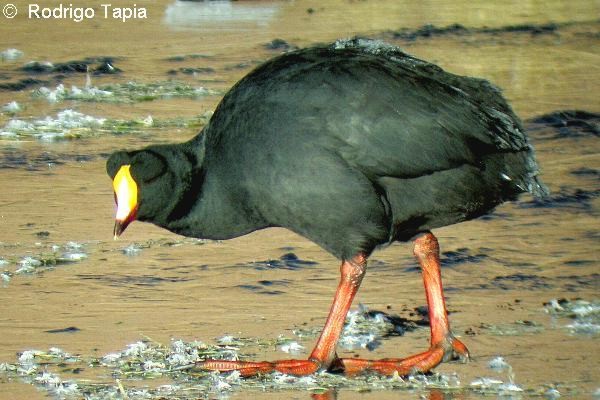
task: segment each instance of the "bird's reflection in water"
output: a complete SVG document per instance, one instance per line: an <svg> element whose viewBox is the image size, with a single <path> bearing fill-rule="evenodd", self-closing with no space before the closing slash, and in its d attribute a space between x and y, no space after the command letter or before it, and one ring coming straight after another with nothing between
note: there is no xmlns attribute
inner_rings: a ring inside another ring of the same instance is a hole
<svg viewBox="0 0 600 400"><path fill-rule="evenodd" d="M420 398L424 400L464 400L465 398L462 393L448 393L435 389L433 389L427 393L423 393ZM338 390L332 389L328 391L323 393L315 393L311 394L311 400L338 400Z"/></svg>

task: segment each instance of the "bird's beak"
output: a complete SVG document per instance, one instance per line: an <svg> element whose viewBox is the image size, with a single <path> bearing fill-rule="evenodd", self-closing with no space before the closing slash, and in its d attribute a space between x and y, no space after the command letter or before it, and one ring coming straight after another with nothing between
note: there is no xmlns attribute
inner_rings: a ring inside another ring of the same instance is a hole
<svg viewBox="0 0 600 400"><path fill-rule="evenodd" d="M113 230L114 236L114 240L117 240L118 238L128 225L129 225L130 221L123 221L115 220L114 231Z"/></svg>
<svg viewBox="0 0 600 400"><path fill-rule="evenodd" d="M123 165L116 174L113 182L113 186L117 207L114 230L114 239L117 239L131 222L135 220L138 207L138 188L136 183L130 173L130 165Z"/></svg>

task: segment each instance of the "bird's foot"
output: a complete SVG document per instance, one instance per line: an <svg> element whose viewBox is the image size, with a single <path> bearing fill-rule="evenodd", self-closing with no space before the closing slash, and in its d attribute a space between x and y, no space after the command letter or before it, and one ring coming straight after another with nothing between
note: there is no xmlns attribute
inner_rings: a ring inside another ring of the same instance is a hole
<svg viewBox="0 0 600 400"><path fill-rule="evenodd" d="M246 377L272 372L280 372L286 374L300 376L304 376L312 374L320 369L322 363L315 360L280 360L272 362L264 361L260 362L216 360L210 359L195 363L197 368L204 370L224 372L239 371L241 376Z"/></svg>
<svg viewBox="0 0 600 400"><path fill-rule="evenodd" d="M450 335L448 335L445 339L439 343L432 345L427 351L404 358L400 359L391 359L372 360L348 358L340 358L336 360L335 369L341 371L346 375L354 375L369 371L385 375L392 375L396 373L402 376L418 372L425 373L431 370L443 361L447 361L453 359L459 359L466 362L469 358L469 353L467 348L462 342Z"/></svg>
<svg viewBox="0 0 600 400"><path fill-rule="evenodd" d="M396 373L402 376L417 372L424 373L431 370L443 361L458 359L466 362L469 358L469 353L465 345L450 334L442 342L432 345L427 351L401 359L392 358L377 360L371 360L351 358L336 358L327 370L343 373L350 376L366 372L373 372L385 375L392 375ZM204 370L224 372L239 371L242 377L248 377L260 374L275 372L298 376L306 376L325 368L322 362L315 360L281 360L272 362L264 361L260 362L216 360L209 359L196 363L197 368Z"/></svg>

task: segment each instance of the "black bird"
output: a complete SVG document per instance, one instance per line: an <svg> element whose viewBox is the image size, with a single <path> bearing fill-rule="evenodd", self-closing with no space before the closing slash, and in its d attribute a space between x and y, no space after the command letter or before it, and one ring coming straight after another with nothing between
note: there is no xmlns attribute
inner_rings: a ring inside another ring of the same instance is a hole
<svg viewBox="0 0 600 400"><path fill-rule="evenodd" d="M290 52L267 61L238 82L223 98L208 124L195 138L185 143L149 146L145 149L111 154L106 168L113 181L117 205L116 236L134 219L151 222L181 235L212 239L228 239L269 227L284 227L308 238L341 260L341 279L324 329L308 360L283 360L272 362L248 362L208 360L198 363L199 368L222 371L239 370L244 376L273 370L299 375L326 369L354 373L370 370L385 374L427 371L452 356L468 357L467 349L450 331L442 290L438 242L430 230L475 218L526 191L543 198L547 190L537 178L538 170L532 149L519 120L496 87L484 80L450 74L439 67L406 54L392 45L364 39L352 39ZM335 351L345 317L365 273L368 257L377 247L413 239L414 253L422 268L431 325L431 344L428 351L402 359L367 360L338 358Z"/></svg>

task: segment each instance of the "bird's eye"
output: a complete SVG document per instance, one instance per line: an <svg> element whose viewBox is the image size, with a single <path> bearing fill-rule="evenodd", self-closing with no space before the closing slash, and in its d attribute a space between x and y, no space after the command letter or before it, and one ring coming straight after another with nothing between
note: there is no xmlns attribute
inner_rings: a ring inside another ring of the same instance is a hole
<svg viewBox="0 0 600 400"><path fill-rule="evenodd" d="M139 180L147 183L157 178L166 172L166 162L163 156L152 151L146 150L138 153L133 157L133 161L131 165L132 175Z"/></svg>

